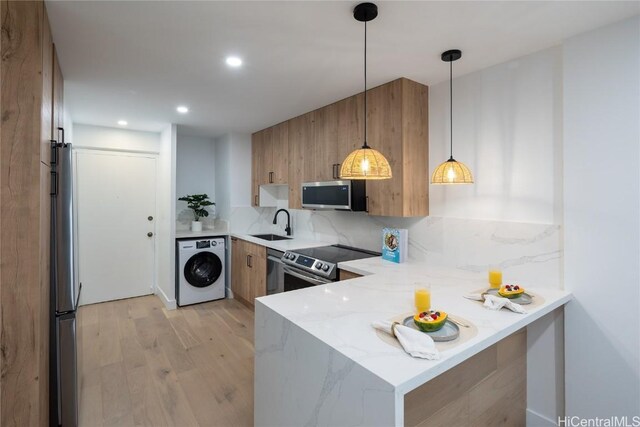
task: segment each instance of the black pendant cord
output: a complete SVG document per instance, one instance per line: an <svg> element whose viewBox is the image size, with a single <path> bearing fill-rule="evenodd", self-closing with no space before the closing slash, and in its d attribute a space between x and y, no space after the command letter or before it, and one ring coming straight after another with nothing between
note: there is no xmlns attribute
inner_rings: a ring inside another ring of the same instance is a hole
<svg viewBox="0 0 640 427"><path fill-rule="evenodd" d="M452 155L453 135L452 137L453 127L453 115L452 110L453 112L452 103L453 105L452 84L452 65L453 61L450 61L450 159L448 160L454 160Z"/></svg>
<svg viewBox="0 0 640 427"><path fill-rule="evenodd" d="M365 32L364 30L364 144L362 148L369 148L367 141L367 23L365 20L364 25Z"/></svg>

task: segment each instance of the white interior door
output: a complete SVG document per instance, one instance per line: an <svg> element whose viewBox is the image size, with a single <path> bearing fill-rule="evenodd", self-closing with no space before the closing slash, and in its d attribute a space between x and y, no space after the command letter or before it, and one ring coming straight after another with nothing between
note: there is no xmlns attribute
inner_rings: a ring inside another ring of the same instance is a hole
<svg viewBox="0 0 640 427"><path fill-rule="evenodd" d="M151 294L154 280L154 259L156 204L156 157L152 155L90 150L77 150L76 155L76 182L79 279L82 284L80 304L87 304Z"/></svg>

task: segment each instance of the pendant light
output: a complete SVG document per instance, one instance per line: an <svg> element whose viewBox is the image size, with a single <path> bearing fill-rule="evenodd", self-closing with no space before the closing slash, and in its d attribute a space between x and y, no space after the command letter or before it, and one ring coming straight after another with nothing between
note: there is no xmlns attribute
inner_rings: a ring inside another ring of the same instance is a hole
<svg viewBox="0 0 640 427"><path fill-rule="evenodd" d="M391 168L386 158L378 151L370 147L367 142L367 32L367 22L376 18L378 14L378 10L376 5L372 3L361 3L354 8L353 15L356 20L364 23L364 143L362 147L350 153L342 163L340 174L340 178L344 179L361 180L375 180L390 179L392 176Z"/></svg>
<svg viewBox="0 0 640 427"><path fill-rule="evenodd" d="M449 50L442 53L441 57L442 61L449 62L450 66L450 158L435 169L430 180L432 184L470 184L474 183L472 174L468 167L461 162L456 161L453 157L453 111L452 104L453 100L452 89L452 62L460 59L462 55L460 50Z"/></svg>

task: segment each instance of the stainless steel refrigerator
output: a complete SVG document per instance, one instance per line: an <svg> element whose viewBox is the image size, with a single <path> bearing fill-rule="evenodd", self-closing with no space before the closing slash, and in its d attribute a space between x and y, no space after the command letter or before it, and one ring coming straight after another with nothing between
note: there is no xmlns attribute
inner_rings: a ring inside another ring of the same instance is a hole
<svg viewBox="0 0 640 427"><path fill-rule="evenodd" d="M72 146L64 142L64 131L61 143L52 141L51 186L52 207L51 212L51 277L50 386L50 424L55 426L72 427L78 425L79 382L78 361L78 346L76 316L81 287L76 278L74 258L73 179Z"/></svg>

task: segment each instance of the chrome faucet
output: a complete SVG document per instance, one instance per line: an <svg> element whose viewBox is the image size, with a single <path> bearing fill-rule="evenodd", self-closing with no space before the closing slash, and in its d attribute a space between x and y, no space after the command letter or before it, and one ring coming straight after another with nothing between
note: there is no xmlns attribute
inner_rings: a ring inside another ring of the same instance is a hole
<svg viewBox="0 0 640 427"><path fill-rule="evenodd" d="M277 224L277 218L279 213L281 212L285 212L287 216L287 224L285 230L287 236L291 236L292 234L292 230L290 226L290 213L285 209L278 209L274 215L273 224Z"/></svg>

